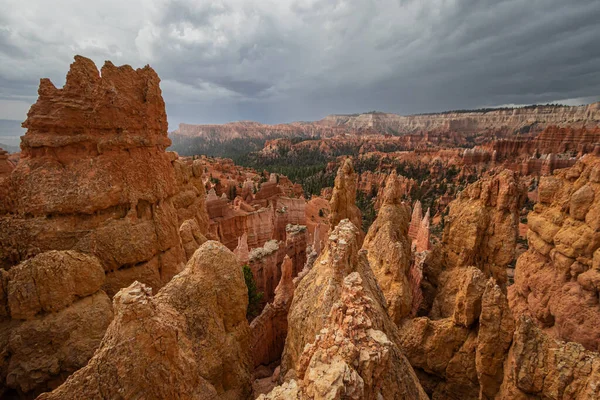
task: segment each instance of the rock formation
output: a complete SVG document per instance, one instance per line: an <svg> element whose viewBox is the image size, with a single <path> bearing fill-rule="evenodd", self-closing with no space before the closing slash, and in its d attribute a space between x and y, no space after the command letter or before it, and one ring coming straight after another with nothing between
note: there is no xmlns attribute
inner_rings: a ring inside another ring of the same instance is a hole
<svg viewBox="0 0 600 400"><path fill-rule="evenodd" d="M408 236L410 207L401 201L402 194L401 185L401 180L394 171L386 180L385 188L382 205L379 211L377 218L371 226L367 234L362 248L367 251L367 258L379 285L386 299L387 309L391 319L397 324L410 313L412 306L412 290L409 278L409 271L411 263L411 246Z"/></svg>
<svg viewBox="0 0 600 400"><path fill-rule="evenodd" d="M425 215L420 224L419 229L417 235L415 239L415 243L416 251L419 252L430 250L431 246L430 239L430 209L428 209Z"/></svg>
<svg viewBox="0 0 600 400"><path fill-rule="evenodd" d="M387 318L363 286L363 280L359 272L352 272L343 279L340 297L332 306L324 325L312 343L306 345L302 353L299 365L296 371L296 377L275 388L267 395L260 396L259 399L283 400L288 399L358 399L372 400L381 399L428 399L414 373L399 349L382 329L381 320Z"/></svg>
<svg viewBox="0 0 600 400"><path fill-rule="evenodd" d="M365 251L359 251L360 231L348 220L342 220L331 233L326 246L312 268L299 282L294 293L294 298L288 316L288 332L281 365L281 377L302 376L302 371L307 371L306 364L313 354L303 355L307 345L315 342L316 336L320 334L328 337L326 326L329 314L331 320L340 321L340 315L331 310L338 307L333 305L340 301L344 304L343 295L344 279L354 272L354 276L346 283L351 286L350 281L355 282L362 287L357 291L369 298L371 308L369 328L384 333L390 341L395 343L398 335L396 326L387 314L385 307L386 302L369 265ZM405 376L402 385L409 393L421 393L419 384L412 370L401 354L394 352L400 360L393 357L395 365L403 365L400 373ZM372 381L366 380L364 386L365 393L372 393L370 386ZM364 326L356 332L359 337L367 334ZM331 348L332 361L336 361L335 348ZM348 309L342 307L343 312ZM376 368L376 361L372 368ZM325 364L326 359L321 358ZM317 369L313 373L318 374Z"/></svg>
<svg viewBox="0 0 600 400"><path fill-rule="evenodd" d="M415 240L419 231L422 219L423 219L422 208L421 201L417 200L414 205L411 218L409 230L409 236L411 240Z"/></svg>
<svg viewBox="0 0 600 400"><path fill-rule="evenodd" d="M139 398L150 399L183 398L210 399L241 399L249 397L251 388L250 375L252 364L250 350L250 331L245 317L248 297L242 271L234 254L219 243L209 240L198 249L183 271L153 296L150 288L138 282L120 291L113 299L115 315L98 350L88 364L68 378L66 382L52 392L41 395L40 399L112 398L117 399Z"/></svg>
<svg viewBox="0 0 600 400"><path fill-rule="evenodd" d="M192 257L194 253L203 243L207 241L206 237L202 235L200 227L195 219L190 219L183 222L179 229L180 238L186 255L186 259L188 260Z"/></svg>
<svg viewBox="0 0 600 400"><path fill-rule="evenodd" d="M292 302L294 290L294 285L292 281L293 263L291 259L286 255L281 267L282 271L282 275L275 291L274 301L267 304L260 315L253 320L250 326L252 337L252 350L255 368L261 365L268 365L280 359L284 346L287 333L287 319L288 311Z"/></svg>
<svg viewBox="0 0 600 400"><path fill-rule="evenodd" d="M333 230L342 219L349 219L352 224L360 230L362 226L362 218L361 213L356 204L356 187L357 177L354 171L352 161L348 158L338 170L330 203L330 216L329 221L330 229ZM362 242L362 234L358 241Z"/></svg>
<svg viewBox="0 0 600 400"><path fill-rule="evenodd" d="M349 115L330 115L319 121L272 125L268 125L247 121L243 121L219 125L200 125L180 124L178 129L171 133L175 148L181 153L191 153L192 148L197 149L212 143L225 143L242 140L253 146L256 139L266 140L264 149L260 151L269 157L293 146L290 138L322 138L317 140L305 140L303 144L323 147L330 142L347 142L354 140L375 137L379 140L385 139L402 143L405 149L427 148L433 143L466 147L468 138L477 142L488 141L495 136L503 138L514 138L515 134L536 134L551 126L556 126L556 131L566 128L572 131L578 131L589 128L593 133L600 119L600 105L595 103L581 106L567 106L553 105L498 109L491 109L404 116L380 112ZM598 143L597 139L587 131L583 133L559 132L550 136L551 140L542 143L556 143L556 139L566 139L574 143ZM358 143L353 147L369 149L368 145ZM573 138L586 138L573 141ZM392 131L397 135L391 136Z"/></svg>
<svg viewBox="0 0 600 400"><path fill-rule="evenodd" d="M9 156L8 152L1 148L0 149L0 178L1 178L10 174L14 168L13 164L10 162L8 158Z"/></svg>
<svg viewBox="0 0 600 400"><path fill-rule="evenodd" d="M504 378L498 398L505 399L572 399L583 400L600 398L600 359L597 353L585 350L580 344L572 342L566 343L554 340L542 333L528 317L522 316L517 319L512 346L507 359L504 371Z"/></svg>
<svg viewBox="0 0 600 400"><path fill-rule="evenodd" d="M0 270L0 352L2 359L0 366L0 398L13 396L30 397L46 390L52 389L64 381L68 375L83 367L93 355L113 317L111 302L106 293L101 290L105 280L104 269L97 258L72 251L49 251L38 255L12 268L7 272Z"/></svg>
<svg viewBox="0 0 600 400"><path fill-rule="evenodd" d="M502 383L504 361L512 340L513 324L506 297L492 277L488 281L480 270L474 267L453 269L442 279L444 287L437 295L430 316L404 320L400 326L400 347L417 373L424 388L432 398L448 399L493 399Z"/></svg>
<svg viewBox="0 0 600 400"><path fill-rule="evenodd" d="M248 264L250 255L248 245L247 239L247 235L245 232L243 235L238 238L238 245L234 251L234 253L242 265Z"/></svg>
<svg viewBox="0 0 600 400"><path fill-rule="evenodd" d="M76 55L63 89L58 89L47 79L41 79L38 100L31 108L23 125L28 129L21 142L22 152L18 165L1 184L0 193L8 193L0 199L0 267L9 268L28 258L49 250L75 250L96 256L101 262L107 276L105 290L112 295L135 280L139 280L155 288L161 287L183 268L186 258L179 234L179 227L185 220L195 219L202 235L207 232L208 221L204 207L205 194L201 176L202 170L196 162L186 163L178 161L176 153L164 152L170 144L167 134L167 122L158 76L150 67L135 70L128 66L116 67L107 61L100 72L91 60Z"/></svg>
<svg viewBox="0 0 600 400"><path fill-rule="evenodd" d="M249 255L249 260L248 264L255 280L258 291L263 293L263 300L266 302L272 302L274 299L276 287L281 278L281 270L280 266L285 254L285 248L282 243L275 240L267 241L264 246L252 249Z"/></svg>
<svg viewBox="0 0 600 400"><path fill-rule="evenodd" d="M529 250L518 259L515 271L515 283L509 290L510 305L515 313L528 315L544 332L557 339L578 342L589 350L600 351L600 332L596 326L600 316L600 306L598 298L600 285L600 158L592 155L587 155L571 168L557 171L553 176L541 178L538 190L539 202L528 216L528 237Z"/></svg>
<svg viewBox="0 0 600 400"><path fill-rule="evenodd" d="M286 241L285 245L286 249L286 254L292 259L292 277L296 277L303 268L307 259L307 230L306 226L288 224L286 228Z"/></svg>
<svg viewBox="0 0 600 400"><path fill-rule="evenodd" d="M474 265L483 271L488 276L492 276L502 285L506 283L506 267L515 259L515 247L518 234L519 212L525 198L526 193L524 185L519 181L519 177L512 171L504 170L489 177L485 177L470 185L461 192L457 199L450 204L442 241L446 268L454 268L462 266Z"/></svg>

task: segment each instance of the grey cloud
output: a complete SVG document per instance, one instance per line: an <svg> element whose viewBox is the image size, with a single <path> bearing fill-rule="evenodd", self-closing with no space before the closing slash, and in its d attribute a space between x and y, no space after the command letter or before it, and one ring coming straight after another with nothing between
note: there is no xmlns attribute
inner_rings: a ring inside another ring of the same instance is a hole
<svg viewBox="0 0 600 400"><path fill-rule="evenodd" d="M34 98L39 77L48 76L60 85L74 52L91 57L99 64L109 57L115 64L128 63L137 68L149 62L161 76L171 129L180 122L215 123L244 119L272 122L318 119L330 113L351 113L375 109L406 114L483 106L536 103L564 99L596 98L600 93L600 24L600 3L596 0L458 0L454 2L439 0L225 0L221 2L199 2L191 0L135 0L125 3L117 0L76 8L74 0L60 0L63 6L47 10L48 16L23 17L22 6L4 4L9 0L0 0L0 8L9 11L0 17L0 99ZM48 19L61 22L47 26Z"/></svg>

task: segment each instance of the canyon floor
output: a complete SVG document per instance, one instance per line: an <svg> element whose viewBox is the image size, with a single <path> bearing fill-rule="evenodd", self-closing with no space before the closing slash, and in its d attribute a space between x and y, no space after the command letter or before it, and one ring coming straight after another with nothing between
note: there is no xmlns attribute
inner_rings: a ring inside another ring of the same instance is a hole
<svg viewBox="0 0 600 400"><path fill-rule="evenodd" d="M91 60L77 55L62 89L42 78L37 101L27 114L19 154L0 150L0 399L543 399L599 399L600 389L600 103L574 107L549 105L509 109L471 110L412 116L378 113L330 116L320 121L275 125L246 122L205 126L185 125L169 135L159 76L149 65L139 70L106 62L100 71Z"/></svg>

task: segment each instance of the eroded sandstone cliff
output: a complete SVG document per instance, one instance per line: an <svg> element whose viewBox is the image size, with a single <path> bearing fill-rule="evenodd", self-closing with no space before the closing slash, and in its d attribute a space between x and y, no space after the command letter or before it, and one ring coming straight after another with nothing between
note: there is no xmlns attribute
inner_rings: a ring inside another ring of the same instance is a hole
<svg viewBox="0 0 600 400"><path fill-rule="evenodd" d="M22 153L18 165L2 183L0 203L0 266L7 268L44 251L72 249L95 256L100 260L107 276L105 289L111 296L136 279L158 289L183 268L187 256L180 242L179 229L184 220L195 219L201 234L207 233L208 223L204 203L205 193L202 181L202 170L198 162L180 162L175 153L164 152L170 142L167 135L167 120L157 74L149 67L135 70L128 66L116 67L107 61L100 72L91 60L76 55L63 89L58 89L47 79L41 79L38 100L31 108L23 125L28 130L21 140Z"/></svg>

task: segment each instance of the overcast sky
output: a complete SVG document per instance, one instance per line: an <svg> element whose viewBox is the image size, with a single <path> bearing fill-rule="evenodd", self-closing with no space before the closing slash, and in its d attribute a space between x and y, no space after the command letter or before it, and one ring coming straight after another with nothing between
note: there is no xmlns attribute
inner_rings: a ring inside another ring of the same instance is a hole
<svg viewBox="0 0 600 400"><path fill-rule="evenodd" d="M31 103L36 99L39 78L48 77L60 87L75 53L92 58L100 68L104 60L140 67L148 63L159 73L171 130L181 123L218 123L246 119L269 123L319 119L330 113L350 113L377 110L405 114L487 106L540 103L561 100L574 104L600 100L600 0L203 0L0 0L0 118L23 120Z"/></svg>

